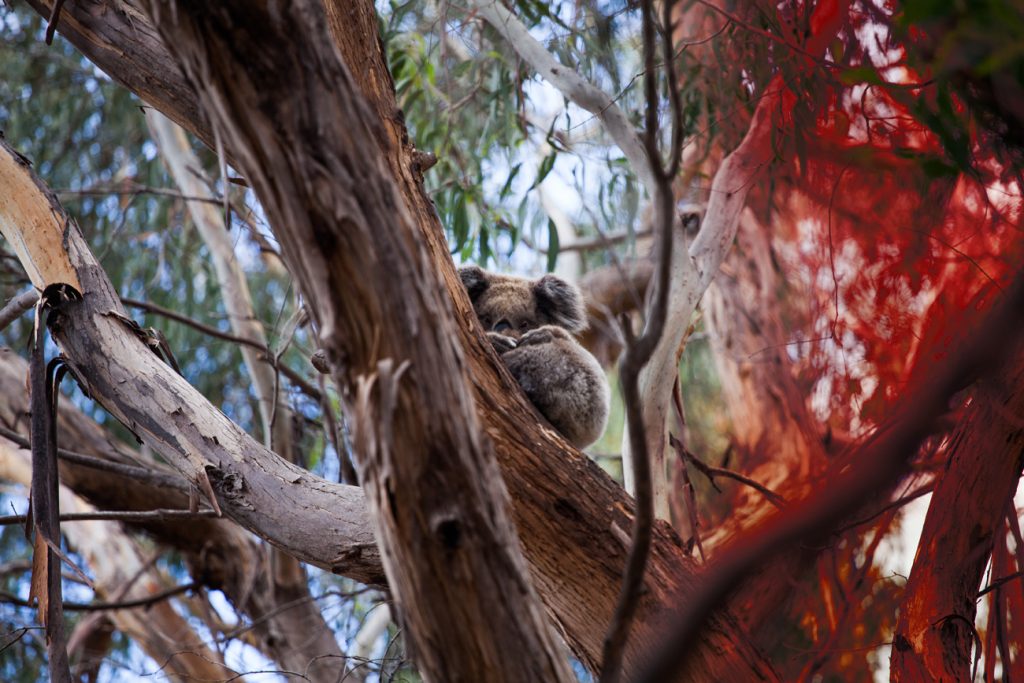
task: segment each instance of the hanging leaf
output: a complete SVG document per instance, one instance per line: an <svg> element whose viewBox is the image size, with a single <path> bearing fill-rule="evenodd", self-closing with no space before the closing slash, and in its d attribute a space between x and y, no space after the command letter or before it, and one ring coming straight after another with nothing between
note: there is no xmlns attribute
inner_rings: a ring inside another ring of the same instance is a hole
<svg viewBox="0 0 1024 683"><path fill-rule="evenodd" d="M544 158L539 165L537 177L532 187L536 187L540 185L551 171L552 170L556 159L557 151L554 151Z"/></svg>
<svg viewBox="0 0 1024 683"><path fill-rule="evenodd" d="M550 272L554 271L556 264L560 246L557 228L553 220L548 218L548 236L547 259L546 270Z"/></svg>
<svg viewBox="0 0 1024 683"><path fill-rule="evenodd" d="M512 183L518 174L521 167L521 163L517 163L512 169L507 179L499 193L499 198L502 200L506 199L511 190Z"/></svg>

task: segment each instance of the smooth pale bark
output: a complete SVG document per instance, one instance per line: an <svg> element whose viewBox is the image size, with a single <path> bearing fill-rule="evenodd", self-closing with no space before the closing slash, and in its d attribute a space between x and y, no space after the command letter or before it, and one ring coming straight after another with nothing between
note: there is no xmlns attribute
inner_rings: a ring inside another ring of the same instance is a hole
<svg viewBox="0 0 1024 683"><path fill-rule="evenodd" d="M146 112L147 123L172 178L185 197L201 198L185 200L197 230L208 248L218 282L222 301L234 334L263 347L264 351L245 345L239 345L259 408L265 446L291 462L298 462L293 437L292 412L279 385L280 380L268 357L271 352L263 327L256 316L245 274L234 252L234 245L224 215L202 173L202 165L190 146L184 131L160 112L151 109ZM310 595L306 572L297 559L275 548L267 548L273 578L271 592L276 603L289 606L283 613L305 633L301 643L287 642L287 647L277 647L277 642L295 640L294 636L286 635L272 642L278 661L285 669L304 672L318 680L338 680L345 670L345 658L333 634Z"/></svg>
<svg viewBox="0 0 1024 683"><path fill-rule="evenodd" d="M976 392L967 416L950 439L950 458L933 492L913 566L901 603L892 648L890 675L893 682L958 681L970 679L973 659L970 654L977 635L974 629L978 591L1005 515L1014 514L1012 504L1024 461L1024 434L1018 417L1024 413L1024 368L1018 353L1014 368L1002 382L988 382ZM996 653L986 652L987 659Z"/></svg>
<svg viewBox="0 0 1024 683"><path fill-rule="evenodd" d="M420 229L419 244L429 250L432 265L442 277L456 309L458 341L467 352L478 413L495 448L506 484L512 492L513 514L536 587L573 651L592 671L600 659L601 642L610 619L626 555L621 539L632 524L632 500L592 462L543 425L492 355L454 269L433 205L423 191L419 165L395 102L393 85L384 63L372 2L327 2L328 24L339 50L381 123L373 132L406 205ZM65 5L57 28L101 68L213 147L216 143L208 122L196 114L196 95L171 62L148 20L124 9L129 3L78 2ZM668 525L659 524L654 531L654 546L638 620L626 655L629 668L661 632L663 618L693 585L693 567ZM690 663L693 680L772 680L770 668L746 640L727 613L720 613L703 632L701 646ZM331 566L334 554L320 552L326 545L313 537L337 538L330 522L340 520L351 527L356 518L340 506L327 505L330 514L316 512L317 505L303 508L312 534L299 539L276 523L245 515L260 534L284 545L309 543L296 555L319 566ZM363 555L333 563L343 573L368 569ZM48 17L51 3L29 0L36 9ZM237 500L256 507L247 490L236 492ZM319 499L323 491L318 483L312 495Z"/></svg>
<svg viewBox="0 0 1024 683"><path fill-rule="evenodd" d="M175 610L168 599L145 607L109 611L109 616L118 630L135 640L160 669L161 673L176 681L217 680L237 677L236 673L224 665L220 655L206 646L203 640ZM64 522L61 529L69 544L86 562L99 600L114 602L147 598L171 586L165 577L148 563L138 545L122 531L118 523L99 520ZM31 477L31 453L0 436L0 478L28 487ZM63 485L59 488L60 508L62 514L94 512L94 508Z"/></svg>
<svg viewBox="0 0 1024 683"><path fill-rule="evenodd" d="M623 153L633 170L652 198L656 192L656 184L641 136L613 97L583 78L572 65L563 65L532 35L527 27L498 0L469 0L466 4L468 10L478 15L505 39L510 47L542 77L556 88L567 99L598 118L610 136Z"/></svg>

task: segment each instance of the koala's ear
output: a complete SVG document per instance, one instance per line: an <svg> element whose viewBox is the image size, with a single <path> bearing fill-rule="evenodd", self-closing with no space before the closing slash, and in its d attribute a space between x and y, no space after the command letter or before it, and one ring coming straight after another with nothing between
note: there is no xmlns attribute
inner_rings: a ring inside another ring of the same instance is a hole
<svg viewBox="0 0 1024 683"><path fill-rule="evenodd" d="M575 334L587 329L587 320L582 296L577 287L554 275L544 275L533 286L539 312L547 316L556 324Z"/></svg>
<svg viewBox="0 0 1024 683"><path fill-rule="evenodd" d="M490 284L490 279L489 274L476 265L466 265L459 268L459 274L463 285L467 291L471 301L475 301L481 294L489 288Z"/></svg>

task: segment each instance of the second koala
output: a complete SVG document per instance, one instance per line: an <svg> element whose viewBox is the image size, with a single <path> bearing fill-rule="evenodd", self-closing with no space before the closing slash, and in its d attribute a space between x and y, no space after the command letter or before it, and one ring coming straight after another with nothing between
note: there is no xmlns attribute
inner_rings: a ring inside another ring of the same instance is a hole
<svg viewBox="0 0 1024 683"><path fill-rule="evenodd" d="M587 327L582 297L577 288L554 275L547 275L535 280L489 273L476 266L463 266L459 271L462 282L468 292L476 313L493 345L529 399L552 425L576 447L582 448L595 442L604 431L609 409L609 388L603 371L595 358L578 343L574 336Z"/></svg>

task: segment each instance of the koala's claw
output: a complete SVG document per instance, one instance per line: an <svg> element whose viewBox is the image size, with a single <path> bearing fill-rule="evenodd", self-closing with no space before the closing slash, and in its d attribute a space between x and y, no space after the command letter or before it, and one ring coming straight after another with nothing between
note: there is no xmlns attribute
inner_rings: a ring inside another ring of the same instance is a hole
<svg viewBox="0 0 1024 683"><path fill-rule="evenodd" d="M488 332L487 335L497 353L501 355L516 348L518 344L515 339L495 332Z"/></svg>

